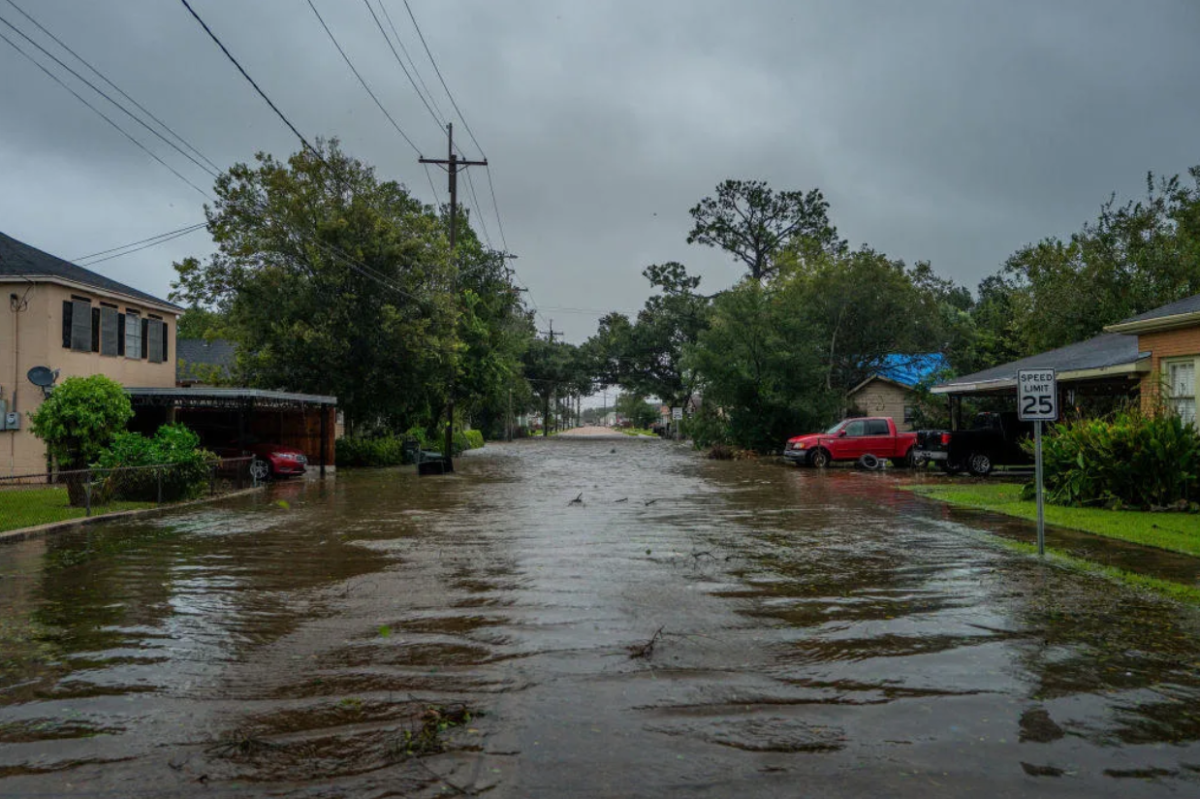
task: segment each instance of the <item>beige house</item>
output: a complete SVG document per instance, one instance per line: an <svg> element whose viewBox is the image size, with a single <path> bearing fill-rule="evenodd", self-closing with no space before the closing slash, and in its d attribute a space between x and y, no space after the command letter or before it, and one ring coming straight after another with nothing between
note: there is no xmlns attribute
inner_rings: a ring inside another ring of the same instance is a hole
<svg viewBox="0 0 1200 799"><path fill-rule="evenodd" d="M892 417L898 430L907 432L913 430L914 413L919 400L911 387L892 379L878 375L873 375L848 392L847 399L854 409L867 416Z"/></svg>
<svg viewBox="0 0 1200 799"><path fill-rule="evenodd" d="M0 476L43 473L47 467L44 445L30 432L28 415L43 401L43 391L28 381L28 371L38 365L57 371L59 381L72 376L106 375L127 387L166 388L175 386L175 327L181 308L37 249L0 233L0 331L0 432Z"/></svg>

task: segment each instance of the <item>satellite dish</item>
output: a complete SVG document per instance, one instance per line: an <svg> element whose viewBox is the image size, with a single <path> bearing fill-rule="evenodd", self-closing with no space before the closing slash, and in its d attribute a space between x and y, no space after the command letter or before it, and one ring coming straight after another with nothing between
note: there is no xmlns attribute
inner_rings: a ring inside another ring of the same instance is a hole
<svg viewBox="0 0 1200 799"><path fill-rule="evenodd" d="M35 366L28 371L27 376L28 380L33 384L44 389L52 387L56 381L59 373L58 370L52 370L44 366Z"/></svg>

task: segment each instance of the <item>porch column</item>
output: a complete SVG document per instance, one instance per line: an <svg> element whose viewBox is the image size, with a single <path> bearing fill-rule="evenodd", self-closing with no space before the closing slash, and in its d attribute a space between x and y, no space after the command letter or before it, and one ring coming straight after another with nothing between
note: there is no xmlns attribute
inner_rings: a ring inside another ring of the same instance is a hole
<svg viewBox="0 0 1200 799"><path fill-rule="evenodd" d="M323 406L318 406L318 411L320 418L320 439L319 452L320 476L323 480L326 475L327 445L327 426L329 409Z"/></svg>

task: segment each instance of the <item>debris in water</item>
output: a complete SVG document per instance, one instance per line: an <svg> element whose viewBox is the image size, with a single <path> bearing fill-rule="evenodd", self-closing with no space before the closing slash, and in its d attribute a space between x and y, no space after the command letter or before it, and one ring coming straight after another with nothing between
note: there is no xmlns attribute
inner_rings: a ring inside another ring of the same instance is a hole
<svg viewBox="0 0 1200 799"><path fill-rule="evenodd" d="M620 499L616 500L614 504L627 502L629 498L625 497Z"/></svg>
<svg viewBox="0 0 1200 799"><path fill-rule="evenodd" d="M580 492L578 496L574 499L567 504L569 505L583 504L583 492Z"/></svg>
<svg viewBox="0 0 1200 799"><path fill-rule="evenodd" d="M657 642L662 638L664 627L660 627L645 644L637 644L627 647L631 659L647 659L651 657L654 651Z"/></svg>

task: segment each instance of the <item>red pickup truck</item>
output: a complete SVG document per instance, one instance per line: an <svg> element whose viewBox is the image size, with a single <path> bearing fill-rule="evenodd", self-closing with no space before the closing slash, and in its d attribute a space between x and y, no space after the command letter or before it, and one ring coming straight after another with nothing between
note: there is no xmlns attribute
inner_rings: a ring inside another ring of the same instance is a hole
<svg viewBox="0 0 1200 799"><path fill-rule="evenodd" d="M799 466L806 465L823 468L833 461L856 461L864 455L872 455L879 459L890 459L895 466L909 466L916 441L916 433L897 432L893 419L886 417L848 419L838 423L823 433L798 436L789 439L783 453L785 458Z"/></svg>

